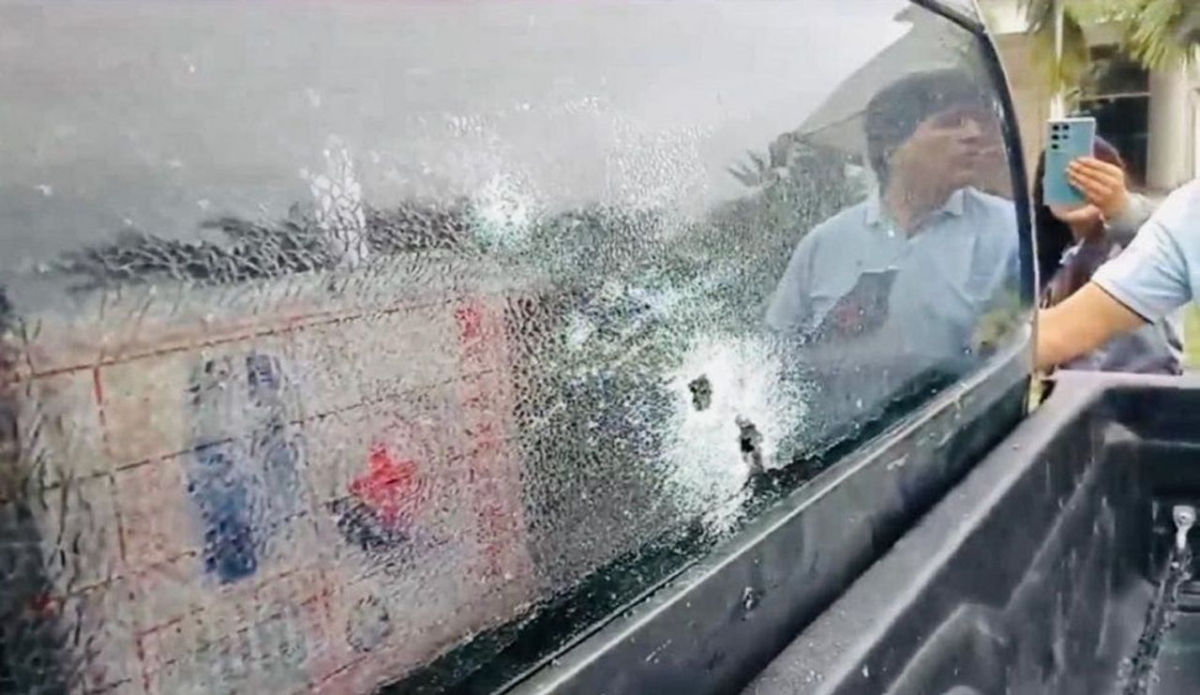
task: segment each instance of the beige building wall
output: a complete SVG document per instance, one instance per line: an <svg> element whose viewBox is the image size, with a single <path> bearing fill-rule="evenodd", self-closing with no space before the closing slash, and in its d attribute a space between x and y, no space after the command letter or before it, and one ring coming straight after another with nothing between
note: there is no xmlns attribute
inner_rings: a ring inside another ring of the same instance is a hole
<svg viewBox="0 0 1200 695"><path fill-rule="evenodd" d="M1037 162L1043 147L1045 124L1050 115L1051 92L1033 64L1029 40L1022 33L996 36L996 43L1003 62L1016 108L1023 149L1028 168L1028 175L1032 179Z"/></svg>

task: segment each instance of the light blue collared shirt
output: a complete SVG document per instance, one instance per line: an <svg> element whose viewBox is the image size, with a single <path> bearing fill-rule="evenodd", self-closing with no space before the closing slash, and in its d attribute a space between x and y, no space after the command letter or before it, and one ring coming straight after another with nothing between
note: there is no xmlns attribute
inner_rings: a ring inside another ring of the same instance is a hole
<svg viewBox="0 0 1200 695"><path fill-rule="evenodd" d="M1117 257L1100 268L1091 280L1123 304L1149 322L1159 321L1196 298L1196 289L1200 284L1200 180L1185 185L1171 195L1140 230L1130 245Z"/></svg>
<svg viewBox="0 0 1200 695"><path fill-rule="evenodd" d="M935 359L964 354L977 321L1007 286L1017 288L1019 239L1014 203L968 187L955 193L912 234L905 234L888 221L877 197L847 209L816 227L799 243L771 301L765 320L776 331L821 339L814 334L829 311L868 273L894 271L895 276L888 299L887 316L877 334L883 348L897 356L905 354Z"/></svg>

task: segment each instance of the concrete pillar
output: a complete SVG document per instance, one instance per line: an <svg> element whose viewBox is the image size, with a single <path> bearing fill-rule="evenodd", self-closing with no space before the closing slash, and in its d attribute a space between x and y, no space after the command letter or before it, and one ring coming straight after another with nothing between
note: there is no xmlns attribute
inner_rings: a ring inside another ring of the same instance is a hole
<svg viewBox="0 0 1200 695"><path fill-rule="evenodd" d="M1064 51L1065 11L1065 0L1055 0L1054 28L1055 32L1055 72L1058 73L1061 69ZM1055 92L1051 100L1050 113L1051 118L1058 119L1066 116L1066 93L1057 82L1057 74L1055 81Z"/></svg>
<svg viewBox="0 0 1200 695"><path fill-rule="evenodd" d="M1168 71L1153 71L1150 76L1150 104L1147 185L1151 190L1164 192L1175 188L1190 179L1192 172L1188 171L1191 119L1188 75L1184 67Z"/></svg>

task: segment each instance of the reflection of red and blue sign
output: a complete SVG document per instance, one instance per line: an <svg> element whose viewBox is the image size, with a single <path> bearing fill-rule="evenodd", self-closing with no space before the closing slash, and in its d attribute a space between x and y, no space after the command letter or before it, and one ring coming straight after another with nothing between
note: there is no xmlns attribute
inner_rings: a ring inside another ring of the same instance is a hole
<svg viewBox="0 0 1200 695"><path fill-rule="evenodd" d="M416 493L419 485L416 463L409 459L397 458L386 444L376 443L369 454L369 471L356 479L350 485L351 494L373 510L382 524L395 528L411 525L416 505Z"/></svg>
<svg viewBox="0 0 1200 695"><path fill-rule="evenodd" d="M199 514L204 531L203 556L205 570L225 584L256 574L264 545L296 512L300 490L297 466L299 447L289 431L283 405L284 382L278 361L257 351L240 360L225 358L209 360L193 373L189 389L194 449L186 470L188 492ZM245 431L247 423L251 427L248 435L227 440L228 432Z"/></svg>
<svg viewBox="0 0 1200 695"><path fill-rule="evenodd" d="M420 507L421 481L416 461L399 455L385 442L376 442L371 447L368 457L367 470L352 481L349 486L350 497L335 501L332 508L338 519L338 526L346 537L366 551L380 551L389 549L412 538L414 518Z"/></svg>

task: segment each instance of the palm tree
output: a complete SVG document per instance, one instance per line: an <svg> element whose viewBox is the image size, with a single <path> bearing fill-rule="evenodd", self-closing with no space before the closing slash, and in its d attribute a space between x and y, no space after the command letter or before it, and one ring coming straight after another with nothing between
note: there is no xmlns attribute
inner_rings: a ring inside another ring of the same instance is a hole
<svg viewBox="0 0 1200 695"><path fill-rule="evenodd" d="M1200 5L1193 0L1140 0L1128 4L1137 6L1124 17L1127 29L1127 43L1131 55L1149 69L1165 70L1195 63L1200 45Z"/></svg>
<svg viewBox="0 0 1200 695"><path fill-rule="evenodd" d="M1035 62L1045 67L1045 76L1054 93L1062 94L1078 88L1090 65L1089 52L1083 28L1084 18L1080 17L1078 3L1071 0L1022 0L1021 4L1028 22L1028 32L1032 36ZM1059 11L1061 3L1062 8L1061 23L1062 37L1060 45L1057 33L1060 26Z"/></svg>
<svg viewBox="0 0 1200 695"><path fill-rule="evenodd" d="M1035 38L1039 53L1055 88L1069 88L1078 84L1088 68L1088 51L1082 27L1087 24L1106 22L1115 23L1122 28L1124 51L1148 69L1155 70L1177 69L1195 62L1200 44L1200 4L1192 0L1022 0L1022 6L1029 21L1029 31ZM1061 3L1063 35L1061 59L1056 59L1056 17Z"/></svg>
<svg viewBox="0 0 1200 695"><path fill-rule="evenodd" d="M1184 154L1188 124L1183 103L1188 89L1186 69L1197 62L1200 51L1200 3L1195 0L1019 0L1027 18L1034 47L1034 60L1044 66L1043 72L1055 96L1052 116L1065 115L1068 98L1076 95L1091 69L1087 43L1082 26L1103 24L1117 28L1121 33L1120 51L1152 72L1150 84L1150 144L1145 182L1150 189L1161 191L1170 190L1191 176Z"/></svg>

